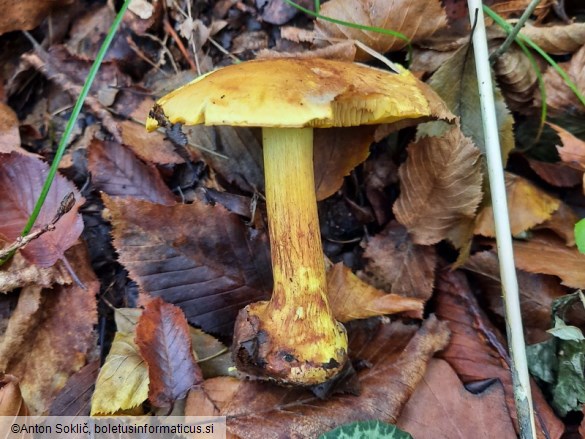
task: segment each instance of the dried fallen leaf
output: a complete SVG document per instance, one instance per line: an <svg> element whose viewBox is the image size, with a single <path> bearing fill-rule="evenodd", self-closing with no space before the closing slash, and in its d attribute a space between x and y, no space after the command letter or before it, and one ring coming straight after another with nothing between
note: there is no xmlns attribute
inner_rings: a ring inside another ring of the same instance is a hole
<svg viewBox="0 0 585 439"><path fill-rule="evenodd" d="M138 157L148 163L152 163L164 165L185 163L185 160L178 155L170 141L166 140L164 134L157 132L149 133L144 129L144 125L131 121L121 121L120 124L121 135L124 145L128 146ZM143 120L147 120L145 115ZM154 103L152 101L151 108Z"/></svg>
<svg viewBox="0 0 585 439"><path fill-rule="evenodd" d="M563 241L556 237L548 234L540 233L535 235L528 241L514 241L514 254L516 266L521 269L533 273L538 273L554 275L560 277L563 285L574 288L585 288L585 272L583 269L585 262L585 255L581 253L575 248L568 248Z"/></svg>
<svg viewBox="0 0 585 439"><path fill-rule="evenodd" d="M550 163L529 159L528 161L530 166L538 175L541 178L546 182L557 187L573 187L583 183L583 171L571 167L567 164L561 162L557 163ZM585 160L585 154L583 158Z"/></svg>
<svg viewBox="0 0 585 439"><path fill-rule="evenodd" d="M519 47L512 46L503 54L498 57L495 62L493 67L503 94L510 110L515 111L524 112L532 108L533 97L535 89L537 86L537 75L530 61Z"/></svg>
<svg viewBox="0 0 585 439"><path fill-rule="evenodd" d="M562 161L573 168L581 171L585 170L585 141L581 140L565 129L557 125L549 123L549 124L558 134L561 140L562 146L557 146L556 148Z"/></svg>
<svg viewBox="0 0 585 439"><path fill-rule="evenodd" d="M29 412L21 393L19 386L19 381L15 376L0 374L0 417L28 416Z"/></svg>
<svg viewBox="0 0 585 439"><path fill-rule="evenodd" d="M38 287L49 288L54 284L68 284L72 282L71 276L65 267L63 263L57 263L51 267L47 268L42 268L35 265L31 265L18 251L7 263L0 267L0 293L6 293L16 289L34 286Z"/></svg>
<svg viewBox="0 0 585 439"><path fill-rule="evenodd" d="M447 361L465 384L495 379L499 380L503 386L509 413L516 426L516 413L509 360L506 348L500 335L480 309L474 296L462 272L445 271L438 276L437 289L437 316L442 320L448 322L452 335L450 344L438 355ZM538 439L560 439L564 430L563 423L556 417L537 386L533 384L532 389L537 426L536 431Z"/></svg>
<svg viewBox="0 0 585 439"><path fill-rule="evenodd" d="M147 362L149 381L149 400L155 407L171 407L176 400L184 398L191 387L203 381L201 371L195 361L192 351L191 339L188 324L182 312L178 307L164 302L161 298L157 297L148 303L140 317L136 329L136 343L142 357Z"/></svg>
<svg viewBox="0 0 585 439"><path fill-rule="evenodd" d="M428 366L425 376L404 408L397 422L397 426L418 438L448 439L489 438L517 438L516 433L507 409L501 384L496 381L480 394L473 394L467 391L449 364L443 360L433 359Z"/></svg>
<svg viewBox="0 0 585 439"><path fill-rule="evenodd" d="M231 334L235 317L240 308L251 302L266 299L272 288L272 274L267 239L264 234L246 227L241 219L220 206L210 206L200 202L186 205L162 206L138 200L103 197L113 225L114 244L120 256L120 261L143 290L154 296L160 296L169 303L176 303L185 313L189 321L207 332Z"/></svg>
<svg viewBox="0 0 585 439"><path fill-rule="evenodd" d="M447 61L433 74L428 83L444 101L452 112L460 118L461 132L472 139L474 144L485 154L485 148L481 110L473 51L468 44L456 51L451 58ZM502 158L505 164L509 153L515 146L513 130L514 120L506 105L501 92L496 84L494 84L494 96L496 108L496 115L500 137ZM436 124L432 123L420 126L418 135L431 135L444 131L444 124L440 123Z"/></svg>
<svg viewBox="0 0 585 439"><path fill-rule="evenodd" d="M535 26L527 22L520 32L531 39L544 51L550 54L559 55L569 54L578 51L585 43L585 23L581 22L569 23L560 25L544 26Z"/></svg>
<svg viewBox="0 0 585 439"><path fill-rule="evenodd" d="M337 263L327 272L327 291L333 314L338 321L345 322L352 320L402 312L407 312L411 315L421 319L425 300L406 297L396 294L389 294L377 289L361 280L348 268L342 263Z"/></svg>
<svg viewBox="0 0 585 439"><path fill-rule="evenodd" d="M566 289L561 286L557 278L540 274L529 273L517 269L518 282L521 304L523 322L526 332L528 344L544 341L549 335L545 333L550 327L550 316L553 300L566 294ZM463 267L468 270L480 275L482 295L487 301L491 311L503 318L505 313L503 305L498 258L494 251L484 251L472 255Z"/></svg>
<svg viewBox="0 0 585 439"><path fill-rule="evenodd" d="M109 353L98 375L91 403L91 415L116 413L121 410L132 409L147 400L149 383L148 371L134 341L135 333L117 332L114 339Z"/></svg>
<svg viewBox="0 0 585 439"><path fill-rule="evenodd" d="M201 388L190 392L187 403L186 415L224 415L228 417L228 431L236 436L250 438L313 437L338 426L353 421L375 419L395 423L402 408L422 378L428 361L436 351L444 347L448 340L448 332L432 315L415 334L415 327L398 323L377 325L350 335L350 356L372 366L358 372L357 378L361 389L359 397L346 394L334 396L327 400L320 400L310 393L301 389L288 389L262 382L239 381L232 378L221 377L205 381Z"/></svg>
<svg viewBox="0 0 585 439"><path fill-rule="evenodd" d="M575 113L580 114L585 113L585 109L581 103L558 73L550 66L549 66L543 76L546 90L546 97L549 108L565 113ZM581 94L585 93L585 77L582 73L585 68L585 46L581 45L579 50L573 55L570 61L559 64L575 84ZM539 93L535 93L535 102L540 102L540 98ZM581 26L585 27L585 23L580 23Z"/></svg>
<svg viewBox="0 0 585 439"><path fill-rule="evenodd" d="M4 219L0 224L0 237L7 241L11 242L19 237L34 207L48 172L48 165L36 158L13 153L9 154L0 154L0 187L9 189L0 192L0 210ZM49 267L63 257L63 253L75 243L83 230L83 221L77 211L84 201L75 186L61 176L57 175L39 215L36 224L43 226L51 223L54 219L62 202L68 194L73 193L76 201L72 209L62 216L55 225L55 230L46 233L29 243L21 252L29 261L42 267Z"/></svg>
<svg viewBox="0 0 585 439"><path fill-rule="evenodd" d="M91 400L100 368L100 360L95 360L85 366L78 372L71 376L64 387L51 404L49 416L89 416Z"/></svg>
<svg viewBox="0 0 585 439"><path fill-rule="evenodd" d="M0 152L7 153L14 151L20 152L24 154L30 154L20 147L21 142L20 138L18 118L12 109L4 103L0 102Z"/></svg>
<svg viewBox="0 0 585 439"><path fill-rule="evenodd" d="M559 209L561 201L540 189L527 180L521 177L510 173L506 173L505 178L507 199L510 212L510 224L512 235L518 235L550 219L553 213ZM495 237L495 230L492 205L483 208L476 217L475 233L487 237Z"/></svg>
<svg viewBox="0 0 585 439"><path fill-rule="evenodd" d="M4 13L0 16L0 35L9 32L17 30L29 30L34 28L41 23L42 20L49 16L52 10L56 8L62 8L74 2L74 0L23 0L16 3L8 0L0 0L0 8Z"/></svg>
<svg viewBox="0 0 585 439"><path fill-rule="evenodd" d="M369 154L369 148L374 140L373 134L375 130L375 126L364 126L362 127L318 129L315 131L314 162L316 194L318 202L332 195L342 186L344 177L350 173L356 166L366 160Z"/></svg>
<svg viewBox="0 0 585 439"><path fill-rule="evenodd" d="M332 0L323 4L320 10L320 14L327 17L371 27L377 27L402 33L414 43L425 39L447 25L447 18L439 0ZM318 19L315 27L320 37L325 40L346 39L360 41L372 49L380 53L400 50L407 45L406 41L390 35L353 28ZM358 50L357 60L365 60L370 59L370 55Z"/></svg>
<svg viewBox="0 0 585 439"><path fill-rule="evenodd" d="M462 135L458 128L454 127L440 137L425 137L409 145L407 161L400 167L401 194L392 208L398 221L406 227L413 237L413 243L427 245L434 244L444 239L448 238L460 247L465 246L464 239L455 238L457 230L467 227L473 222L476 210L482 198L482 176L479 150L474 146L470 139Z"/></svg>
<svg viewBox="0 0 585 439"><path fill-rule="evenodd" d="M405 227L392 220L383 231L376 235L367 242L363 256L365 260L364 270L359 275L378 288L408 297L413 297L428 300L431 296L433 290L437 258L435 248L430 246L420 246L413 243Z"/></svg>
<svg viewBox="0 0 585 439"><path fill-rule="evenodd" d="M580 219L571 207L562 202L558 210L554 212L550 219L535 227L534 230L538 230L547 229L552 231L565 240L566 246L576 246L574 229L575 225Z"/></svg>
<svg viewBox="0 0 585 439"><path fill-rule="evenodd" d="M50 290L42 291L46 299L40 310L41 314L35 329L22 343L27 349L20 349L11 359L6 369L21 380L21 390L32 414L46 414L52 401L56 395L65 385L69 376L81 369L85 364L88 353L95 349L95 341L94 327L97 323L97 306L95 297L99 290L99 283L92 270L86 250L83 245L76 245L67 254L73 270L83 284L83 288L75 283L67 286L57 286Z"/></svg>
<svg viewBox="0 0 585 439"><path fill-rule="evenodd" d="M114 142L103 142L95 138L90 145L88 156L88 167L92 175L92 180L96 187L110 195L136 198L160 204L171 205L176 203L175 198L162 179L157 169L152 165L147 165L141 162L132 152L121 145Z"/></svg>

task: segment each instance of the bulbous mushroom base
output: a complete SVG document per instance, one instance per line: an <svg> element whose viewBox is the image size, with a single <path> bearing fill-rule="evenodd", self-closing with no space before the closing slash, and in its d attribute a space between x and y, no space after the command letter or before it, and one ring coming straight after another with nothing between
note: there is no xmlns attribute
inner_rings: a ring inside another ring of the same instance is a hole
<svg viewBox="0 0 585 439"><path fill-rule="evenodd" d="M239 370L259 377L271 379L282 384L309 386L320 384L332 378L343 369L347 360L347 335L344 326L333 319L330 315L324 314L316 318L304 318L302 310L297 309L297 315L287 316L275 311L269 306L270 302L257 302L247 306L239 312L235 325L233 357Z"/></svg>

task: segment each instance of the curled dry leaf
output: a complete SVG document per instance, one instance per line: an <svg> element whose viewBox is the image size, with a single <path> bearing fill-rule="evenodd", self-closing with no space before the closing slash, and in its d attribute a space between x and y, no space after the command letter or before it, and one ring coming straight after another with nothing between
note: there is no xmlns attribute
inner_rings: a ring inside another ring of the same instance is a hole
<svg viewBox="0 0 585 439"><path fill-rule="evenodd" d="M447 361L465 384L474 382L498 379L503 385L508 411L513 420L517 429L516 413L509 361L506 348L500 335L480 309L478 304L462 272L444 271L438 276L437 289L437 317L448 323L452 334L450 345L438 355ZM532 391L537 424L536 433L538 439L560 439L564 430L563 424L554 414L536 385L532 385Z"/></svg>
<svg viewBox="0 0 585 439"><path fill-rule="evenodd" d="M148 398L149 380L148 371L134 341L135 333L117 332L115 336L109 353L98 375L91 403L91 415L110 414L133 408L144 402Z"/></svg>
<svg viewBox="0 0 585 439"><path fill-rule="evenodd" d="M63 263L57 263L51 267L47 268L41 268L35 265L31 265L18 251L7 263L3 265L0 271L0 293L6 293L14 290L18 288L35 287L49 288L54 284L64 285L72 282L71 275L67 270Z"/></svg>
<svg viewBox="0 0 585 439"><path fill-rule="evenodd" d="M0 417L29 416L29 411L23 398L19 386L19 381L15 376L0 374Z"/></svg>
<svg viewBox="0 0 585 439"><path fill-rule="evenodd" d="M582 48L585 43L585 23L581 22L560 25L546 26L535 26L528 23L522 28L521 33L528 37L538 45L541 49L550 54L557 55L561 55L573 53Z"/></svg>
<svg viewBox="0 0 585 439"><path fill-rule="evenodd" d="M97 306L95 297L99 290L100 285L91 267L87 251L83 245L77 245L68 251L67 256L71 263L72 268L84 286L82 287L75 283L64 286L56 286L51 290L44 290L45 302L39 311L40 315L35 328L23 341L19 350L11 359L6 369L21 380L21 390L32 414L46 414L52 401L65 385L69 377L85 365L88 354L95 349L95 337L94 328L97 323Z"/></svg>
<svg viewBox="0 0 585 439"><path fill-rule="evenodd" d="M377 27L402 33L414 43L425 39L447 25L447 18L439 0L332 0L323 4L320 10L320 15L365 26ZM406 41L390 35L358 29L332 23L321 19L317 19L316 28L318 36L325 40L346 39L359 41L377 52L382 53L399 50L408 45ZM357 60L365 60L370 59L370 55L358 50Z"/></svg>
<svg viewBox="0 0 585 439"><path fill-rule="evenodd" d="M214 207L198 202L188 205L165 206L132 199L115 199L103 196L113 227L114 245L119 254L120 261L143 290L154 296L160 296L170 303L176 303L185 313L189 321L207 332L231 334L237 312L246 304L267 298L272 288L272 275L267 237L262 233L247 227L240 218L218 205Z"/></svg>
<svg viewBox="0 0 585 439"><path fill-rule="evenodd" d="M422 438L444 439L493 438L516 438L516 433L506 406L502 385L496 381L480 394L472 394L465 389L453 369L444 360L434 359L429 363L425 376L404 408L397 423L398 427L410 433L413 437Z"/></svg>
<svg viewBox="0 0 585 439"><path fill-rule="evenodd" d="M518 235L550 219L553 213L558 210L561 204L560 200L548 194L531 183L522 177L506 172L505 177L507 199L510 212L510 224L512 235ZM476 219L475 233L481 235L488 237L495 237L495 232L492 205L483 208L479 213Z"/></svg>
<svg viewBox="0 0 585 439"><path fill-rule="evenodd" d="M176 203L175 198L162 179L157 169L152 165L144 164L129 150L122 145L117 143L93 139L89 147L88 160L88 168L92 175L92 180L96 187L110 195L136 198L160 204L171 205Z"/></svg>
<svg viewBox="0 0 585 439"><path fill-rule="evenodd" d="M401 194L392 208L399 222L405 226L412 235L414 243L429 245L448 238L452 241L465 241L454 238L454 231L466 227L473 222L477 208L482 198L482 178L480 152L473 144L469 138L465 137L456 126L439 137L425 137L409 145L407 161L399 168ZM463 243L457 246L462 247Z"/></svg>
<svg viewBox="0 0 585 439"><path fill-rule="evenodd" d="M546 90L547 102L549 108L557 111L581 114L585 113L585 109L581 103L557 72L550 65L543 76ZM585 69L585 44L571 57L573 58L568 62L558 64L568 75L575 84L582 96L585 92L585 75L582 74ZM535 103L540 103L540 95L537 91L535 94ZM581 24L585 27L585 23Z"/></svg>
<svg viewBox="0 0 585 439"><path fill-rule="evenodd" d="M0 154L0 187L10 189L0 191L0 209L3 219L0 223L0 237L7 241L12 242L19 237L34 207L48 172L48 165L36 158L13 153L7 154ZM83 230L83 221L78 211L84 201L75 186L64 178L57 175L49 191L45 202L38 217L36 224L43 226L53 222L62 202L72 192L75 198L75 204L68 212L61 216L59 220L55 225L55 230L45 233L20 250L27 260L42 267L50 267L58 260L62 258L65 251L75 243Z"/></svg>
<svg viewBox="0 0 585 439"><path fill-rule="evenodd" d="M483 132L483 125L473 49L468 45L464 45L459 49L433 74L428 83L443 100L450 110L460 118L461 130L465 136L470 137L481 152L485 154L485 142ZM513 129L514 120L506 105L502 94L498 86L494 83L494 96L497 120L500 138L502 158L505 164L509 153L515 147ZM444 124L425 124L419 128L418 136L431 135L445 131Z"/></svg>
<svg viewBox="0 0 585 439"><path fill-rule="evenodd" d="M391 221L382 231L367 242L363 256L365 260L364 270L360 273L361 277L376 287L386 291L391 291L402 296L419 298L425 300L430 298L433 290L437 258L435 248L430 246L421 246L414 244L406 228L395 221Z"/></svg>
<svg viewBox="0 0 585 439"><path fill-rule="evenodd" d="M236 380L232 378L221 377L205 381L200 389L191 390L187 402L186 415L219 415L228 416L228 431L236 436L249 438L286 437L315 437L324 432L346 423L361 420L376 419L395 423L402 408L424 375L427 363L436 351L442 349L448 342L448 330L432 315L419 329L399 323L383 323L350 332L350 356L372 366L359 371L357 375L361 391L358 396L343 394L334 396L327 400L321 400L305 390L284 388L266 383Z"/></svg>
<svg viewBox="0 0 585 439"><path fill-rule="evenodd" d="M421 319L425 300L414 298L404 297L397 294L389 294L377 289L361 280L348 268L342 263L337 263L327 272L327 291L333 314L338 321L343 322L388 314L407 312L414 317Z"/></svg>
<svg viewBox="0 0 585 439"><path fill-rule="evenodd" d="M184 398L191 387L203 381L201 371L197 365L193 355L188 323L179 307L164 302L161 298L157 297L148 303L138 321L135 340L142 357L147 362L149 381L149 402L157 407L171 407L176 400Z"/></svg>
<svg viewBox="0 0 585 439"><path fill-rule="evenodd" d="M520 241L516 240L514 243L514 254L516 266L521 269L533 273L539 273L553 275L560 277L563 285L574 288L585 288L585 272L583 269L585 262L585 255L581 253L575 248L568 248L563 241L553 235L542 233L534 235L529 241Z"/></svg>
<svg viewBox="0 0 585 439"><path fill-rule="evenodd" d="M503 54L496 59L493 67L503 94L510 109L514 111L525 111L531 107L533 99L534 92L537 85L537 75L529 60L520 48L513 46Z"/></svg>

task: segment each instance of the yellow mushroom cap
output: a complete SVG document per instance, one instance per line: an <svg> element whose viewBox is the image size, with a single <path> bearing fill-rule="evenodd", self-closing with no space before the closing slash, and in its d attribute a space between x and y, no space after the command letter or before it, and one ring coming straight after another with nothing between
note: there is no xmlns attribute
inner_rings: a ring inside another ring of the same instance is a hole
<svg viewBox="0 0 585 439"><path fill-rule="evenodd" d="M161 115L171 123L267 127L324 127L390 123L404 119L418 118L430 115L428 102L419 89L416 78L406 70L395 73L355 63L320 59L294 59L296 58L249 61L216 70L202 76L161 98L145 124L149 131L157 129Z"/></svg>

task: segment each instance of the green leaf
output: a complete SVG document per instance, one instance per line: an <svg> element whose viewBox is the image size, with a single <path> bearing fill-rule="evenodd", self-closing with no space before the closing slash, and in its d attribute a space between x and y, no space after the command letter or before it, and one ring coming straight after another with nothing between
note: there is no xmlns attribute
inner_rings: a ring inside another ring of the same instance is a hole
<svg viewBox="0 0 585 439"><path fill-rule="evenodd" d="M413 439L411 435L399 429L394 425L379 421L374 420L370 421L361 421L341 426L319 436L319 439Z"/></svg>
<svg viewBox="0 0 585 439"><path fill-rule="evenodd" d="M585 217L575 224L574 228L574 232L576 244L578 249L580 253L585 253Z"/></svg>
<svg viewBox="0 0 585 439"><path fill-rule="evenodd" d="M549 384L554 384L555 382L558 368L558 360L556 354L556 348L557 344L556 339L552 338L546 341L528 346L526 348L527 358L529 370L532 375Z"/></svg>
<svg viewBox="0 0 585 439"><path fill-rule="evenodd" d="M559 366L557 382L553 389L553 399L552 403L553 407L561 416L565 416L569 411L580 411L583 403L585 402L585 379L584 375L585 359L585 342L581 341L563 341L559 350L558 349Z"/></svg>
<svg viewBox="0 0 585 439"><path fill-rule="evenodd" d="M563 320L556 316L555 317L555 327L546 331L559 339L570 341L580 341L585 339L582 332L578 327L566 325Z"/></svg>

